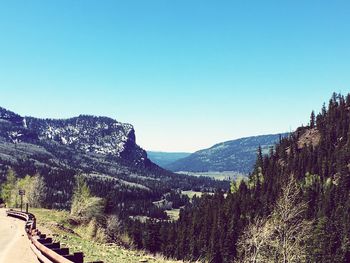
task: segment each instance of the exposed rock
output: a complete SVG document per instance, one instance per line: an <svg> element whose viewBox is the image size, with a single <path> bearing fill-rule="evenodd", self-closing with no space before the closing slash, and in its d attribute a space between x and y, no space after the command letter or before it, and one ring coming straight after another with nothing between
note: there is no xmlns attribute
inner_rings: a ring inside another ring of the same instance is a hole
<svg viewBox="0 0 350 263"><path fill-rule="evenodd" d="M321 135L317 128L313 128L311 129L307 129L300 137L298 141L298 148L300 149L304 147L305 145L310 146L316 147L320 143Z"/></svg>
<svg viewBox="0 0 350 263"><path fill-rule="evenodd" d="M24 117L0 107L0 140L4 142L12 143L16 144L21 143L29 143L43 145L45 148L54 147L58 145L65 146L83 153L91 153L105 155L110 155L136 164L143 163L147 160L147 153L136 144L135 133L133 126L129 124L121 123L110 118L81 115L75 118L54 120L52 119L41 119L30 117Z"/></svg>

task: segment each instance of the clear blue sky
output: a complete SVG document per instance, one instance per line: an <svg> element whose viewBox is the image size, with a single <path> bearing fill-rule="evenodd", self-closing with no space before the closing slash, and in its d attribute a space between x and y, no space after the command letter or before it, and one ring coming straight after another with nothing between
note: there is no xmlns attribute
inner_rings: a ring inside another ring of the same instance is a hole
<svg viewBox="0 0 350 263"><path fill-rule="evenodd" d="M135 126L138 143L146 149L169 151L194 151L226 140L252 135L283 132L307 123L312 109L319 110L324 102L328 101L333 91L347 93L350 87L350 1L297 1L227 1L185 0L71 1L14 1L0 2L0 105L21 114L39 117L71 117L82 113L108 116Z"/></svg>

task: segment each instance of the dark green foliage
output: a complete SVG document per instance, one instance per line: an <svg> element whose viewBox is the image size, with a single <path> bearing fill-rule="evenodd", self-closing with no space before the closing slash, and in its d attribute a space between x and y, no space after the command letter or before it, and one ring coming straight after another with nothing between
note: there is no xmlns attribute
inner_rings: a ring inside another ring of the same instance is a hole
<svg viewBox="0 0 350 263"><path fill-rule="evenodd" d="M233 262L237 255L236 247L237 241L243 230L254 218L270 214L285 182L293 175L302 188L299 198L308 204L304 219L314 222L310 240L307 245L308 262L319 262L323 263L340 262L349 262L350 258L350 113L350 94L345 98L338 94L333 94L327 109L324 105L320 113L316 116L312 112L309 126L299 128L292 134L285 138L280 138L280 142L270 151L269 155L263 155L259 148L257 162L248 181L240 183L238 190L233 193L228 193L226 198L219 190L214 196L205 195L200 198L196 198L181 211L179 220L175 222L158 222L158 229L162 230L156 235L151 231L157 231L153 224L151 230L141 231L141 235L148 238L155 236L161 239L143 243L143 247L154 252L154 243L161 242L156 250L170 257L189 260L204 259L214 263ZM149 229L149 225L145 226L138 222L130 222L131 228Z"/></svg>

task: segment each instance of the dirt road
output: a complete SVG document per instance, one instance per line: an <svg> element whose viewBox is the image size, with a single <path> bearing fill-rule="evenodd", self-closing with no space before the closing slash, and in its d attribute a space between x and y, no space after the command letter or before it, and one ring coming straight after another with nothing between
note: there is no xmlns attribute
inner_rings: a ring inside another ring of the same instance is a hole
<svg viewBox="0 0 350 263"><path fill-rule="evenodd" d="M6 216L5 209L0 208L0 262L23 263L38 263L38 261L31 250L29 245L29 241L26 235L24 228L24 221Z"/></svg>

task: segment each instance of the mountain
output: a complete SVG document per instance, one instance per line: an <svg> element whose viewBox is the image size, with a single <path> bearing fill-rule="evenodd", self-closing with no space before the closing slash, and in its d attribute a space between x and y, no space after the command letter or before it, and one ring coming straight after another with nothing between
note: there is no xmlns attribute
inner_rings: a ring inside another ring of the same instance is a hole
<svg viewBox="0 0 350 263"><path fill-rule="evenodd" d="M0 107L0 156L1 160L7 161L15 163L19 160L27 159L35 161L38 166L50 165L51 167L72 166L83 170L88 167L94 170L94 165L101 159L108 160L115 170L120 172L129 170L130 166L148 169L157 168L147 157L147 153L136 144L135 132L132 125L118 122L110 118L81 115L75 118L54 120L55 119L41 119L30 117L24 117Z"/></svg>
<svg viewBox="0 0 350 263"><path fill-rule="evenodd" d="M192 153L180 152L165 152L151 151L147 151L148 158L153 162L160 166L160 167L164 167L178 160L186 157L190 155Z"/></svg>
<svg viewBox="0 0 350 263"><path fill-rule="evenodd" d="M256 160L256 156L258 147L261 146L263 153L268 153L270 148L276 144L281 138L287 136L289 133L282 133L284 134L265 135L249 137L223 142L215 145L210 148L198 151L184 158L163 166L165 168L175 172L182 171L194 172L221 171L232 171L240 173L247 174L252 171L253 166Z"/></svg>
<svg viewBox="0 0 350 263"><path fill-rule="evenodd" d="M142 225L137 227L142 230L142 238L138 235L139 241L152 234L155 238L146 244L142 244L142 248L180 259L202 258L217 263L248 262L294 262L341 263L350 262L350 120L350 93L345 97L339 94L334 93L326 109L325 103L319 114L311 113L309 126L299 128L289 136L281 140L268 155L259 154L254 169L249 178L232 182L231 191L225 195L221 192L217 192L213 195L203 195L183 209L178 221L172 224L161 222L156 225ZM154 248L154 239L162 246Z"/></svg>
<svg viewBox="0 0 350 263"><path fill-rule="evenodd" d="M79 173L86 177L93 192L102 197L108 197L113 207L120 207L120 203L123 203L123 209L131 209L139 211L148 212L147 202L151 207L151 201L159 199L162 195L170 190L179 188L184 189L195 187L210 187L216 182L205 179L201 181L193 177L179 176L161 168L148 159L146 151L136 144L135 130L131 124L122 123L107 117L100 117L84 115L67 119L41 119L30 117L24 117L0 107L0 185L5 179L5 175L9 168L14 169L18 176L22 177L27 174L32 175L39 172L44 177L48 188L48 203L53 207L63 208L68 207L74 185L74 176ZM139 208L134 202L139 202Z"/></svg>

